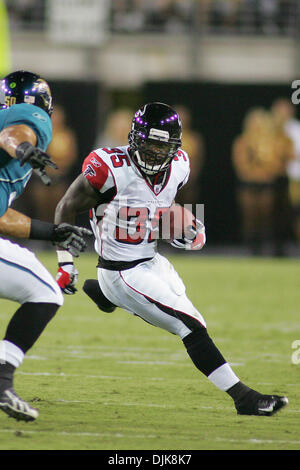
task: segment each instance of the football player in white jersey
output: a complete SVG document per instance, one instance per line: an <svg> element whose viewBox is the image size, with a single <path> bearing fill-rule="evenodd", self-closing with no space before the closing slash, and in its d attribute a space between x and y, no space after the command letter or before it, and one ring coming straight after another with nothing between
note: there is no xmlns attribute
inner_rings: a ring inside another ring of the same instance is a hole
<svg viewBox="0 0 300 470"><path fill-rule="evenodd" d="M238 414L271 416L288 403L288 398L275 395L264 395L251 389L241 382L207 333L205 319L187 297L184 284L168 260L157 252L156 245L160 217L166 208L171 208L178 190L189 178L189 157L181 148L181 121L175 110L163 103L150 103L141 107L135 114L129 134L129 145L116 148L100 148L90 153L84 161L81 174L77 177L57 206L54 223L74 223L77 213L89 210L91 223L95 238L95 249L98 256L98 280L86 280L83 290L91 297L101 310L111 312L118 306L154 325L179 336L195 366L217 387L232 397ZM64 293L73 294L76 290L77 273L71 254L61 249L58 253L59 268L57 281ZM201 249L205 242L205 232L202 222L196 219L191 234L173 240L173 245L185 249Z"/></svg>

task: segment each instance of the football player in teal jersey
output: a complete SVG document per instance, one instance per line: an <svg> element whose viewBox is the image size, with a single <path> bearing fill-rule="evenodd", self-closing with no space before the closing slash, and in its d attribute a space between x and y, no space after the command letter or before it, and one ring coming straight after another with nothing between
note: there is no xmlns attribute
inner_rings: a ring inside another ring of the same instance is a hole
<svg viewBox="0 0 300 470"><path fill-rule="evenodd" d="M32 407L18 396L13 387L14 370L20 366L27 351L31 348L63 302L63 298L60 288L52 276L38 260L32 252L3 237L14 237L28 239L49 240L76 257L87 246L83 237L92 233L87 229L68 224L54 224L33 219L11 208L12 202L23 193L33 171L39 176L46 185L52 184L46 172L46 167L58 168L45 152L52 138L51 114L53 109L51 91L47 82L38 75L25 71L17 71L6 76L0 83L0 298L6 298L21 304L9 322L3 339L0 343L0 409L18 420L31 421L37 418L38 410Z"/></svg>

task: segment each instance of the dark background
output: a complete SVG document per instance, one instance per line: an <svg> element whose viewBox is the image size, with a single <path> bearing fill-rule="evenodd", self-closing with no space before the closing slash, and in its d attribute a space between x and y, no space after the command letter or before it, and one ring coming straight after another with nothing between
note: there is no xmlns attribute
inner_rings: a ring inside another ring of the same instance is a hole
<svg viewBox="0 0 300 470"><path fill-rule="evenodd" d="M49 82L51 88L54 101L54 105L59 104L63 106L65 110L68 124L76 133L80 158L78 164L74 169L74 177L77 176L81 168L82 160L93 150L98 128L103 125L101 109L104 108L105 95L104 91L98 82L84 81L53 81Z"/></svg>
<svg viewBox="0 0 300 470"><path fill-rule="evenodd" d="M80 159L73 172L75 178L80 171L82 162L86 155L94 148L97 135L104 125L106 114L113 108L125 103L134 109L145 103L152 101L161 101L171 105L182 104L188 107L192 115L193 128L202 134L205 145L205 163L199 180L200 196L199 202L205 204L205 224L211 243L238 243L240 239L240 223L239 214L236 202L236 178L231 162L231 152L233 140L241 131L243 121L248 109L259 106L269 108L274 100L279 97L286 97L290 99L292 94L291 84L273 85L263 84L259 85L187 82L147 82L142 89L122 95L109 93L97 82L67 81L52 81L51 85L55 102L63 105L65 109L68 123L76 133L78 141ZM80 222L85 224L85 218L81 217Z"/></svg>

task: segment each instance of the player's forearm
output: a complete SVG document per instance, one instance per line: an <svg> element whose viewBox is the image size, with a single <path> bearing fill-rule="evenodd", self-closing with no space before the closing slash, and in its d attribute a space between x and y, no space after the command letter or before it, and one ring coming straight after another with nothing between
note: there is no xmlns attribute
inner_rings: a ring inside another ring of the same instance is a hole
<svg viewBox="0 0 300 470"><path fill-rule="evenodd" d="M65 222L74 225L76 217L77 210L73 200L66 195L59 201L55 211L54 223L59 224ZM58 263L60 267L67 264L73 264L73 257L70 253L65 250L58 248L57 251L57 255Z"/></svg>
<svg viewBox="0 0 300 470"><path fill-rule="evenodd" d="M20 238L29 238L31 229L31 218L19 212L12 209L8 209L4 215L0 219L0 233L3 235L15 237Z"/></svg>
<svg viewBox="0 0 300 470"><path fill-rule="evenodd" d="M44 240L52 240L53 238L55 228L55 224L48 222L42 221L37 219L33 219L19 212L12 209L8 208L6 212L0 219L0 234L7 236L27 239Z"/></svg>
<svg viewBox="0 0 300 470"><path fill-rule="evenodd" d="M62 198L58 204L55 211L55 215L54 222L55 224L59 224L64 222L69 223L73 225L75 224L76 214L77 212L75 207L69 199L65 197Z"/></svg>
<svg viewBox="0 0 300 470"><path fill-rule="evenodd" d="M87 211L92 208L101 203L100 194L96 194L96 193L89 184L87 180L80 174L71 185L63 197L58 204L55 211L55 223L57 224L65 222L69 223L74 224L77 214Z"/></svg>
<svg viewBox="0 0 300 470"><path fill-rule="evenodd" d="M35 146L37 142L36 134L29 126L23 125L15 125L3 129L0 133L0 147L8 153L12 158L16 158L16 151L19 145L24 142L28 142Z"/></svg>
<svg viewBox="0 0 300 470"><path fill-rule="evenodd" d="M64 222L69 223L73 225L75 224L76 215L76 211L74 206L71 202L66 195L59 201L55 211L55 216L54 220L55 224L59 224ZM57 248L57 254L59 266L67 264L73 264L73 257L70 253L65 250Z"/></svg>

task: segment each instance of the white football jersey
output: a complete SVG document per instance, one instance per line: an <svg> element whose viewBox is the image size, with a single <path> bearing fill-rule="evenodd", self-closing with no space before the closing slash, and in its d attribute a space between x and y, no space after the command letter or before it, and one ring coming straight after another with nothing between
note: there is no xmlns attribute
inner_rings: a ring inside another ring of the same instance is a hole
<svg viewBox="0 0 300 470"><path fill-rule="evenodd" d="M93 188L101 194L101 200L105 201L90 211L91 224L95 237L95 249L101 259L112 261L127 262L143 259L151 258L155 255L158 235L158 221L163 211L171 206L178 190L187 182L190 170L188 157L187 153L180 149L171 164L170 169L166 174L164 180L159 184L152 186L131 159L129 155L129 146L124 146L117 148L99 148L90 153L83 163L82 172Z"/></svg>

